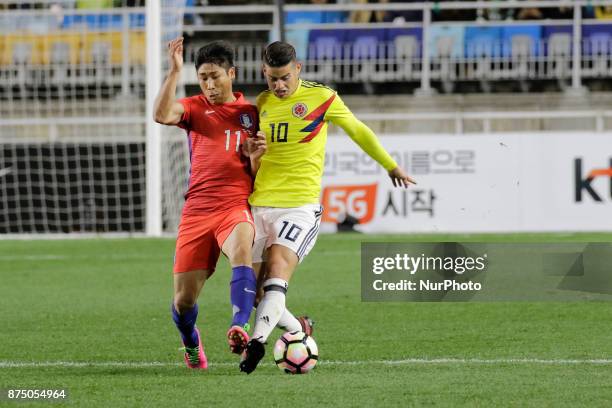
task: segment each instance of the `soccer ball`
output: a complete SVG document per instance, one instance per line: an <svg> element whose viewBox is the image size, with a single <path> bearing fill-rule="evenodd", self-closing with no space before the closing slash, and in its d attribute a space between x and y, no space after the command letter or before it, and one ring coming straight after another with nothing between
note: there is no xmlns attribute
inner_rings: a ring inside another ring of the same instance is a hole
<svg viewBox="0 0 612 408"><path fill-rule="evenodd" d="M277 365L280 369L289 374L303 374L308 372L313 369L317 362L318 358L318 348L314 339L303 332L299 331L285 332L276 342L274 348L274 358Z"/></svg>

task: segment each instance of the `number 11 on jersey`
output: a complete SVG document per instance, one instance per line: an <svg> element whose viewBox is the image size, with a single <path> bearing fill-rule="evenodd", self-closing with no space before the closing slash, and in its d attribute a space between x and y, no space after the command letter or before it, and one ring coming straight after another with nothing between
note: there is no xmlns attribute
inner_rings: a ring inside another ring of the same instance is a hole
<svg viewBox="0 0 612 408"><path fill-rule="evenodd" d="M236 137L236 141L235 150L238 153L241 140L241 131L239 130L234 132ZM229 151L230 149L231 134L231 130L225 130L226 140L226 151Z"/></svg>

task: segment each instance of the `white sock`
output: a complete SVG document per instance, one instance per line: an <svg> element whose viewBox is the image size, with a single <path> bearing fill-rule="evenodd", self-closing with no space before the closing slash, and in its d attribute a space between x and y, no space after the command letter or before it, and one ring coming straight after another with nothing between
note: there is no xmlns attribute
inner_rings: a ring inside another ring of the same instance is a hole
<svg viewBox="0 0 612 408"><path fill-rule="evenodd" d="M292 331L302 331L303 329L301 324L299 320L286 308L285 309L278 322L277 327L285 331L291 332ZM256 313L257 308L255 305L253 308L253 312Z"/></svg>
<svg viewBox="0 0 612 408"><path fill-rule="evenodd" d="M252 338L256 339L264 344L274 328L279 322L285 310L285 294L288 286L287 282L282 279L276 278L266 279L263 285L264 295L256 310L256 318Z"/></svg>
<svg viewBox="0 0 612 408"><path fill-rule="evenodd" d="M302 331L302 327L298 319L286 308L285 308L284 312L281 317L278 323L278 327L286 331Z"/></svg>

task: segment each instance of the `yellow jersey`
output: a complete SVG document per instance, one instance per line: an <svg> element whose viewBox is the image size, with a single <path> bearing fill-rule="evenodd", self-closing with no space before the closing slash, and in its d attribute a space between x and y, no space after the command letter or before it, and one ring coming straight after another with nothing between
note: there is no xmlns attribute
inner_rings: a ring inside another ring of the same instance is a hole
<svg viewBox="0 0 612 408"><path fill-rule="evenodd" d="M253 192L248 201L253 206L292 208L308 204L318 204L319 200L324 163L328 121L338 125L367 153L387 170L397 167L396 163L382 147L373 132L353 115L334 90L324 85L310 81L300 80L296 91L287 98L277 98L272 91L264 91L257 97L256 104L258 109L260 129L266 134L267 151L263 156L255 180Z"/></svg>

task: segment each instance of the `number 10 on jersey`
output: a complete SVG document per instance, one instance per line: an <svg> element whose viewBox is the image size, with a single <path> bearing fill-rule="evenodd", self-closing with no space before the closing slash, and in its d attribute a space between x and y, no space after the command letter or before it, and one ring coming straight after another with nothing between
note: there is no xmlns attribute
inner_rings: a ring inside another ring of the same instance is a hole
<svg viewBox="0 0 612 408"><path fill-rule="evenodd" d="M284 122L286 123L280 123L276 124L274 123L270 123L271 133L271 142L287 142L288 128L288 123Z"/></svg>

